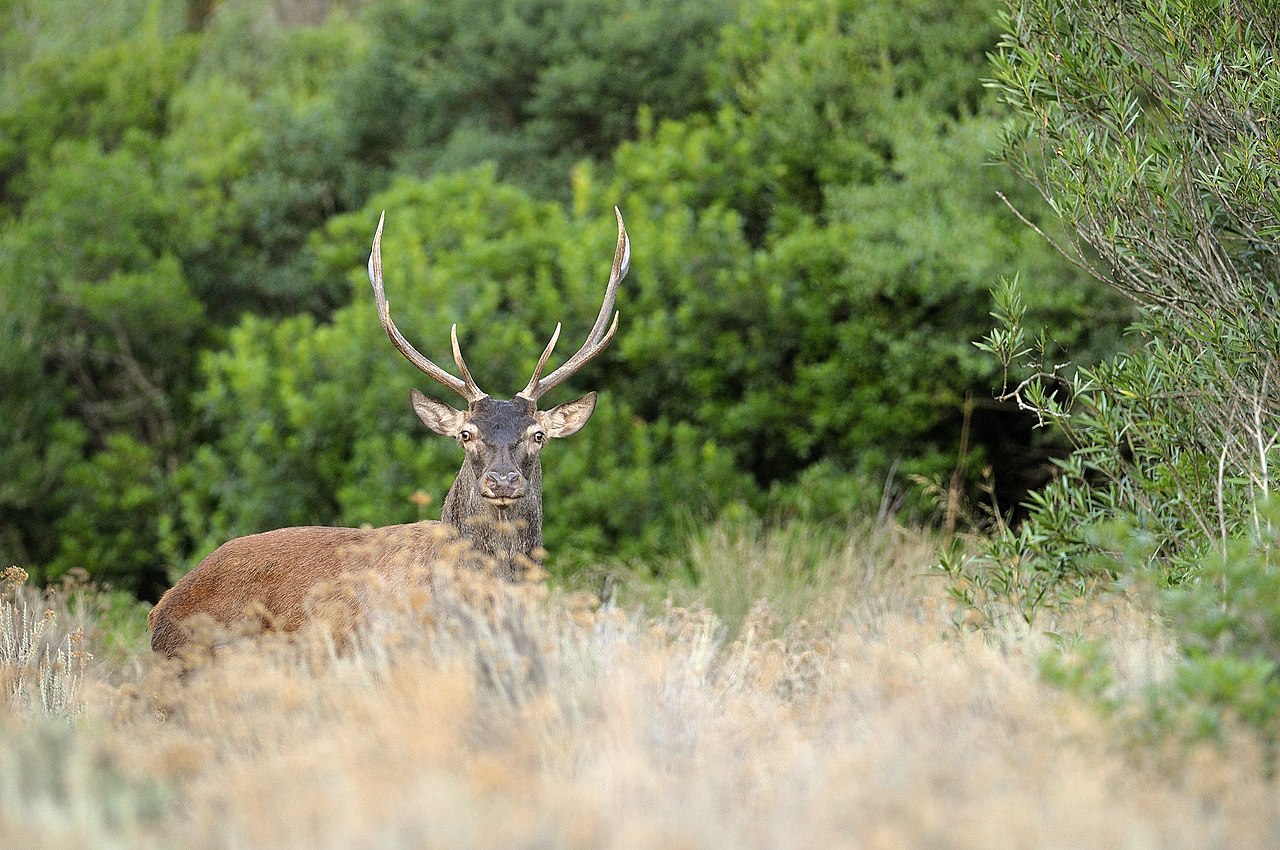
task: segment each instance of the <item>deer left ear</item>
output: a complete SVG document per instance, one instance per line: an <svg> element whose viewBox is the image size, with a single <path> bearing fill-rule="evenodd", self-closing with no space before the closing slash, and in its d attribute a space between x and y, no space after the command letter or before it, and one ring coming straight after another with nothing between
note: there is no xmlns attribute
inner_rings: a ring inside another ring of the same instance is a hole
<svg viewBox="0 0 1280 850"><path fill-rule="evenodd" d="M465 414L443 403L427 397L416 389L411 389L410 393L412 406L421 421L437 434L453 437L457 435L465 421Z"/></svg>
<svg viewBox="0 0 1280 850"><path fill-rule="evenodd" d="M585 425L593 413L597 398L596 392L592 392L576 400L564 403L544 412L539 412L538 416L549 437L557 438L572 436Z"/></svg>

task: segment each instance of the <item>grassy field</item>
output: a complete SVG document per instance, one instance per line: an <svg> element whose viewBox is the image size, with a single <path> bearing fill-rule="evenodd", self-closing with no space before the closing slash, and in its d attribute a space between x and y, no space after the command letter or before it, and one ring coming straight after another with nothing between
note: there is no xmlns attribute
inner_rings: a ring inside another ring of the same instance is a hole
<svg viewBox="0 0 1280 850"><path fill-rule="evenodd" d="M938 579L927 575L935 542L890 524L861 527L843 538L799 526L768 532L750 525L716 529L690 544L687 562L703 579L698 587L624 581L620 605L600 606L594 593L512 592L469 581L438 590L434 604L381 609L355 642L337 650L318 630L291 642L266 637L237 644L183 678L149 655L136 608L71 587L43 596L8 574L0 633L0 847L46 848L507 848L1098 848L1265 847L1280 844L1280 793L1248 736L1192 750L1135 744L1122 719L1108 719L1040 680L1038 661L1055 634L1105 638L1118 648L1124 676L1114 687L1138 692L1170 670L1172 643L1151 617L1129 602L1080 608L1065 619L1019 628L1014 619L975 630L951 606Z"/></svg>

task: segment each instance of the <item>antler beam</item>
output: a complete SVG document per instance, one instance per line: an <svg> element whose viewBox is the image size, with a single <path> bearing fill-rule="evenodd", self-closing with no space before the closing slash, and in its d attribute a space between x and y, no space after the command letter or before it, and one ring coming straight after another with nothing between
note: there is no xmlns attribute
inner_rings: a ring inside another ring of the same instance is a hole
<svg viewBox="0 0 1280 850"><path fill-rule="evenodd" d="M629 271L630 245L620 210L615 206L618 227L618 237L613 264L600 312L582 347L562 365L544 378L542 372L558 340L561 327L558 323L549 343L543 352L528 384L517 396L534 401L569 378L583 366L596 357L611 341L617 329L620 313L613 311L619 284ZM612 323L608 322L612 313Z"/></svg>
<svg viewBox="0 0 1280 850"><path fill-rule="evenodd" d="M395 347L412 363L424 373L441 384L459 394L470 403L488 396L475 383L463 359L457 337L457 324L452 325L451 338L454 361L463 379L457 378L435 364L410 345L392 321L383 283L380 244L385 218L384 210L378 222L368 266L369 277L374 289L377 308L382 325Z"/></svg>

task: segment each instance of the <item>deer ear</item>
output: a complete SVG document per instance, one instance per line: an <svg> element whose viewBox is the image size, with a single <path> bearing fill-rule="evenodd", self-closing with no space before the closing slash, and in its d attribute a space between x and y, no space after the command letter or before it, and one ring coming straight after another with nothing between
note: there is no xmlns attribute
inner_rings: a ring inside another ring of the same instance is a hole
<svg viewBox="0 0 1280 850"><path fill-rule="evenodd" d="M571 436L585 425L594 411L597 397L594 391L576 400L564 403L539 414L548 435L557 438Z"/></svg>
<svg viewBox="0 0 1280 850"><path fill-rule="evenodd" d="M430 398L414 388L410 390L411 402L414 410L421 421L437 434L450 437L457 436L465 420L465 414L443 403Z"/></svg>

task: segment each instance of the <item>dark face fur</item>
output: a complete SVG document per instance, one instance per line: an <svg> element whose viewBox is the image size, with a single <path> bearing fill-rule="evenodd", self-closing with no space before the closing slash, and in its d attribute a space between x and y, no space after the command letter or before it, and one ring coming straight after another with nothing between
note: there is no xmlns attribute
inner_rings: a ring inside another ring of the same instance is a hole
<svg viewBox="0 0 1280 850"><path fill-rule="evenodd" d="M470 481L473 493L456 495L477 498L494 507L506 507L531 497L541 502L539 452L549 439L570 436L584 426L594 409L596 398L594 392L546 411L538 411L534 402L519 396L511 400L497 400L487 397L472 402L465 414L413 390L412 403L420 419L437 434L454 437L465 451L465 462L458 482Z"/></svg>

